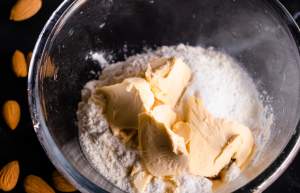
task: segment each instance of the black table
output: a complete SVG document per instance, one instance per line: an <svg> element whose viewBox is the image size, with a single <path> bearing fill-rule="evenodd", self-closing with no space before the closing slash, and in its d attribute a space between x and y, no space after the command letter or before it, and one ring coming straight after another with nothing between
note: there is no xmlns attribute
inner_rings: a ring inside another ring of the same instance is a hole
<svg viewBox="0 0 300 193"><path fill-rule="evenodd" d="M41 177L51 184L51 173L55 169L48 159L38 141L34 132L28 110L26 87L27 79L15 77L10 67L11 61L11 57L15 49L19 49L25 53L27 53L32 50L39 33L50 15L62 0L44 0L42 10L34 17L26 21L18 23L12 22L8 20L11 8L16 0L1 0L0 3L0 90L0 107L7 99L14 99L20 102L22 113L22 117L19 127L13 131L9 130L5 125L2 118L0 118L0 167L8 162L15 159L19 160L21 169L20 179L17 186L12 192L17 193L24 192L23 187L23 180L26 175L30 174L34 174ZM277 181L265 191L269 193L296 193L300 192L300 153L291 165ZM298 10L300 12L300 0L281 0L296 18ZM300 23L300 13L298 21Z"/></svg>

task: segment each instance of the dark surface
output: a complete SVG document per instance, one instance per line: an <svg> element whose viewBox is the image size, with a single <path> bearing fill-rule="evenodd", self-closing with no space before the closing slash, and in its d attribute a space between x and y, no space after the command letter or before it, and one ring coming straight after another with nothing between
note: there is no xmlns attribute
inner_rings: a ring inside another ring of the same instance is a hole
<svg viewBox="0 0 300 193"><path fill-rule="evenodd" d="M48 159L38 141L33 130L28 110L26 87L27 79L23 78L16 78L13 73L10 67L11 57L15 49L19 49L26 54L33 49L36 40L40 31L50 15L62 0L45 0L41 11L35 16L30 19L23 22L13 22L8 20L10 9L15 1L13 0L1 0L0 3L0 90L0 107L7 99L15 99L20 103L22 112L21 121L17 129L12 131L5 125L2 118L0 118L0 165L1 167L8 162L16 159L20 161L21 173L20 179L16 188L13 192L23 193L23 178L29 174L34 174L43 178L51 185L51 173L55 169ZM292 164L288 169L266 192L275 193L280 193L284 192L291 193L295 193L300 192L300 155L298 155ZM300 4L299 0L281 0L296 18L298 10L300 12ZM298 21L300 23L300 15Z"/></svg>

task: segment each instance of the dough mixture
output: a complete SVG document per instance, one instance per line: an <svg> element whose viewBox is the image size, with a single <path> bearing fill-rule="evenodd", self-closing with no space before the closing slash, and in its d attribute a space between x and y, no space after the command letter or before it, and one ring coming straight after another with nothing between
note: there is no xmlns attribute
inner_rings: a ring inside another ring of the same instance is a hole
<svg viewBox="0 0 300 193"><path fill-rule="evenodd" d="M259 93L254 83L247 73L230 57L211 48L193 47L180 44L180 46L162 47L154 51L149 50L145 53L129 57L126 61L105 66L99 79L88 82L82 91L82 100L79 104L77 113L81 145L86 156L93 166L106 178L121 189L127 192L146 193L154 192L159 193L171 192L178 193L203 193L212 191L212 184L211 179L221 176L223 181L229 181L240 175L241 170L263 147L267 140L272 122L272 111L270 107L263 105L263 98Z"/></svg>

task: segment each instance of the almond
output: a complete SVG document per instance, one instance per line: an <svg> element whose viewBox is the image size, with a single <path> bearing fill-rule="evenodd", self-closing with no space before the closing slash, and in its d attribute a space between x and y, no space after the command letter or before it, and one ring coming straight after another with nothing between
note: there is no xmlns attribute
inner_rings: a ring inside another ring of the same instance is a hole
<svg viewBox="0 0 300 193"><path fill-rule="evenodd" d="M19 165L18 161L13 161L4 166L0 172L0 189L4 191L9 191L13 189L16 185L18 180L19 174L20 172Z"/></svg>
<svg viewBox="0 0 300 193"><path fill-rule="evenodd" d="M27 63L27 65L28 69L29 69L32 56L32 52L29 52L27 55L26 59Z"/></svg>
<svg viewBox="0 0 300 193"><path fill-rule="evenodd" d="M21 113L19 103L13 100L9 100L4 103L2 111L4 119L7 125L13 130L17 127L20 120L20 115Z"/></svg>
<svg viewBox="0 0 300 193"><path fill-rule="evenodd" d="M46 76L44 77L53 78L54 78L55 74L56 74L58 69L57 68L53 62L52 61L50 57L48 56L46 59L45 63L46 64L42 65L42 70L41 68L42 73Z"/></svg>
<svg viewBox="0 0 300 193"><path fill-rule="evenodd" d="M63 192L72 192L76 191L76 190L73 185L70 184L59 172L55 170L52 175L52 178L54 186L58 191Z"/></svg>
<svg viewBox="0 0 300 193"><path fill-rule="evenodd" d="M26 77L28 72L27 67L27 65L26 60L24 55L21 51L17 50L16 50L13 55L12 60L12 68L14 72L17 77Z"/></svg>
<svg viewBox="0 0 300 193"><path fill-rule="evenodd" d="M14 21L22 21L27 19L35 15L40 9L42 5L42 1L40 0L18 0L12 8L11 11L10 15L10 19Z"/></svg>
<svg viewBox="0 0 300 193"><path fill-rule="evenodd" d="M37 176L33 175L29 175L25 178L24 183L24 188L26 193L55 193L55 192L52 187L51 187L41 178Z"/></svg>

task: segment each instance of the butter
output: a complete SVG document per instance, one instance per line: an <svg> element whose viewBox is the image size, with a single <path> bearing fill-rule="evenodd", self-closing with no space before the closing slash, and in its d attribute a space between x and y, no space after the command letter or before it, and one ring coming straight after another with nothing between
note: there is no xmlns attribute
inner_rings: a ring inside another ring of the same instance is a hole
<svg viewBox="0 0 300 193"><path fill-rule="evenodd" d="M184 90L188 84L191 77L191 71L189 67L180 59L178 59L173 57L166 60L165 59L165 64L160 66L153 70L151 66L150 64L145 74L146 79L150 84L155 97L157 100L164 104L168 104L172 107L174 107L181 96ZM162 59L155 63L160 63L164 62L164 60ZM158 65L151 65L156 66Z"/></svg>
<svg viewBox="0 0 300 193"><path fill-rule="evenodd" d="M172 131L170 127L175 120L174 115L176 114L172 112L170 107L166 105L161 106L155 107L151 113L143 113L139 115L139 146L142 159L145 166L151 175L156 176L173 176L179 175L187 170L188 164L188 158L184 140L182 137L176 134Z"/></svg>
<svg viewBox="0 0 300 193"><path fill-rule="evenodd" d="M151 112L152 117L154 118L156 122L159 122L164 124L166 131L170 138L172 143L172 151L176 154L187 154L184 138L178 135L171 130L172 125L175 123L176 119L176 114L169 105L158 105L160 106L156 106Z"/></svg>
<svg viewBox="0 0 300 193"><path fill-rule="evenodd" d="M165 193L174 193L179 191L177 190L176 192L176 190L180 184L177 179L174 178L174 176L167 176L163 178L165 185Z"/></svg>
<svg viewBox="0 0 300 193"><path fill-rule="evenodd" d="M178 135L184 138L185 144L188 144L190 142L191 138L191 129L188 124L188 123L181 121L178 122L173 125L173 126L172 130Z"/></svg>
<svg viewBox="0 0 300 193"><path fill-rule="evenodd" d="M151 114L157 122L159 122L165 125L166 128L169 128L175 123L177 116L176 114L169 105L157 105L159 106L155 106L151 112Z"/></svg>
<svg viewBox="0 0 300 193"><path fill-rule="evenodd" d="M128 78L117 84L97 88L94 94L93 100L102 101L97 104L102 107L113 131L114 135L119 137L124 143L128 143L138 131L138 144L143 167L134 166L130 174L132 183L138 192L143 192L153 176L158 177L176 176L186 173L208 177L213 177L218 175L222 169L228 165L233 159L240 168L245 163L250 156L254 145L253 137L249 128L236 122L213 117L205 108L200 99L193 97L188 98L186 102L177 104L181 97L191 78L191 70L182 60L173 57L171 58L160 58L152 61L145 73L145 79L136 77L132 78ZM179 116L173 111L175 106L183 109ZM138 129L127 133L123 132L125 128L129 128ZM176 186L170 185L170 191Z"/></svg>
<svg viewBox="0 0 300 193"><path fill-rule="evenodd" d="M151 180L153 176L152 176L145 170L144 170L140 164L135 164L133 167L131 172L130 175L131 182L133 186L136 190L138 192L144 192L147 186Z"/></svg>
<svg viewBox="0 0 300 193"><path fill-rule="evenodd" d="M124 128L136 128L137 130L138 124L138 114L144 112L148 112L151 108L154 103L154 96L151 91L150 86L146 80L142 78L126 78L123 82L116 84L108 86L101 87L96 89L96 94L103 94L106 99L105 111L104 112L110 124L112 124L117 127Z"/></svg>
<svg viewBox="0 0 300 193"><path fill-rule="evenodd" d="M191 174L209 177L213 177L219 174L222 169L229 164L232 159L235 159L239 167L249 158L254 145L252 133L248 128L236 122L215 118L204 108L202 101L194 97L189 97L186 108L187 115L186 119L191 130L191 138L189 144L189 171Z"/></svg>
<svg viewBox="0 0 300 193"><path fill-rule="evenodd" d="M126 130L116 127L112 125L110 127L112 132L114 136L116 136L125 144L127 144L131 142L136 134L137 134L137 130L133 130L133 129Z"/></svg>
<svg viewBox="0 0 300 193"><path fill-rule="evenodd" d="M240 146L236 152L235 153L233 158L237 161L235 161L237 165L237 166L242 167L249 159L253 151L255 145L254 144L254 139L251 130L247 127L241 124L234 121L230 121L222 119L224 125L228 128L232 128L232 132L237 135L238 135L242 142Z"/></svg>

